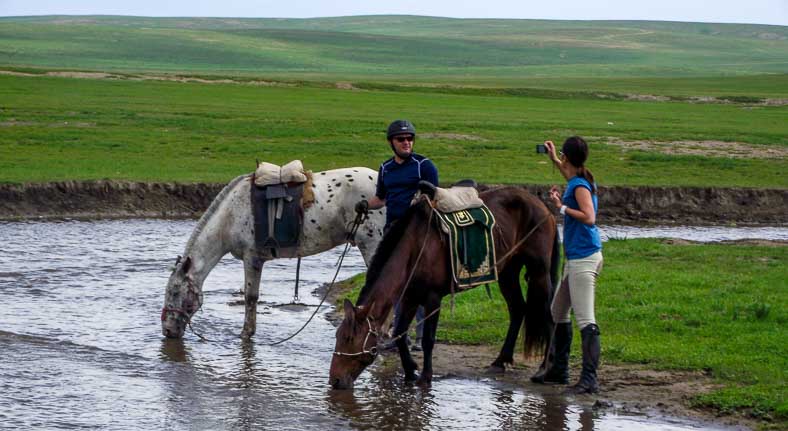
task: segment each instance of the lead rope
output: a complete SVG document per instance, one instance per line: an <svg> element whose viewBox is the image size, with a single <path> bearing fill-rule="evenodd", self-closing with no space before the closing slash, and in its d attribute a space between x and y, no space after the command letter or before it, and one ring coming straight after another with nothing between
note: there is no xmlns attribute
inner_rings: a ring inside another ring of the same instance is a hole
<svg viewBox="0 0 788 431"><path fill-rule="evenodd" d="M193 315L200 311L201 311L203 302L202 298L202 294L201 293L198 297L200 304L197 311L190 316L188 316L187 325L191 332L203 341L208 342L212 341L210 340L199 333L193 329L191 322L191 319Z"/></svg>
<svg viewBox="0 0 788 431"><path fill-rule="evenodd" d="M303 331L312 320L319 310L330 293L335 283L337 277L341 268L342 263L346 254L350 247L352 241L360 225L364 223L368 218L368 214L364 213L357 213L356 217L351 228L346 237L345 247L337 263L337 269L334 276L321 300L309 318L298 331L283 339L266 345L274 346L285 342L293 338Z"/></svg>
<svg viewBox="0 0 788 431"><path fill-rule="evenodd" d="M299 299L299 293L298 295L299 285L300 274L301 260L301 256L298 256L297 262L296 275L295 284L294 295L292 303L294 304L298 303Z"/></svg>

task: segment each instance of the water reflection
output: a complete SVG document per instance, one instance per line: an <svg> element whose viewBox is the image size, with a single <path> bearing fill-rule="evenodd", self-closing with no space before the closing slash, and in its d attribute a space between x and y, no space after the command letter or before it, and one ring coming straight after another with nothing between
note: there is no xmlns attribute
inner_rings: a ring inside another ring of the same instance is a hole
<svg viewBox="0 0 788 431"><path fill-rule="evenodd" d="M163 361L178 362L186 362L189 360L188 355L188 350L183 340L181 339L175 339L163 338L161 343L160 356Z"/></svg>
<svg viewBox="0 0 788 431"><path fill-rule="evenodd" d="M222 260L206 280L204 309L195 317L195 327L212 341L204 342L189 331L183 340L164 339L160 334L159 312L173 257L179 254L196 221L120 220L0 224L0 427L23 429L88 428L111 429L401 429L405 430L482 429L691 429L699 424L667 424L664 418L635 418L601 414L570 399L534 393L521 387L504 387L493 381L479 381L450 377L438 378L427 391L404 383L398 366L391 367L379 362L361 376L354 391L330 391L326 382L335 329L322 309L302 334L279 346L267 345L295 333L302 325L320 298L304 293L300 299L310 307L277 307L292 301L295 260L277 260L264 268L260 299L270 305L261 309L256 336L250 341L240 340L244 308L232 305L243 278L243 264L229 257ZM331 280L341 248L302 259L302 292L308 292ZM338 278L345 278L366 269L359 253L354 248Z"/></svg>
<svg viewBox="0 0 788 431"><path fill-rule="evenodd" d="M430 389L422 389L412 385L398 384L392 379L387 378L383 379L372 378L367 386L360 390L327 390L326 401L329 411L347 419L348 425L354 429L370 429L393 430L411 429L418 430L433 429L429 420L435 415L437 409L436 398Z"/></svg>

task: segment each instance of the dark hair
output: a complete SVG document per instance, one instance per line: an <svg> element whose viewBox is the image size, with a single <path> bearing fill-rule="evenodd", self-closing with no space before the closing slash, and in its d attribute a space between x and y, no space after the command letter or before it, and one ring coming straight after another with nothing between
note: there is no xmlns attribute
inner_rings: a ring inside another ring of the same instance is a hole
<svg viewBox="0 0 788 431"><path fill-rule="evenodd" d="M562 147L562 151L572 165L578 168L578 174L587 180L591 185L593 194L597 192L597 188L595 182L592 172L584 166L584 164L588 157L589 150L588 145L584 139L578 136L573 136L566 139Z"/></svg>

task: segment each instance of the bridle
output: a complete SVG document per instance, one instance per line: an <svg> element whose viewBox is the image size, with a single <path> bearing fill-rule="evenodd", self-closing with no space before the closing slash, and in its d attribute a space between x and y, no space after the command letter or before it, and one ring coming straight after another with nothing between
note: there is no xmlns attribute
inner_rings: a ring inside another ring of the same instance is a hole
<svg viewBox="0 0 788 431"><path fill-rule="evenodd" d="M367 344L371 335L379 336L378 332L373 329L373 326L369 316L367 316L366 319L368 326L368 331L366 335L360 352L352 353L347 353L336 351L333 352L334 355L341 356L358 356L368 354L372 356L372 362L376 358L378 354L378 350L377 345L373 345L368 350Z"/></svg>
<svg viewBox="0 0 788 431"><path fill-rule="evenodd" d="M197 302L197 306L191 314L183 308L177 307L171 307L163 306L161 314L161 322L166 321L166 313L176 313L176 318L180 316L185 316L186 324L190 326L191 316L201 309L202 305L202 295L195 287L191 277L185 277L187 285L187 293L193 294L196 298ZM180 261L181 257L179 255L176 261L176 266Z"/></svg>

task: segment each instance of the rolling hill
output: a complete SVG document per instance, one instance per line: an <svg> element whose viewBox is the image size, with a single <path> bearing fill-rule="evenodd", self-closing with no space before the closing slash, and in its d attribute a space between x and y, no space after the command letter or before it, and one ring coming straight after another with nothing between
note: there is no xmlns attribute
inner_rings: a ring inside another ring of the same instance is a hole
<svg viewBox="0 0 788 431"><path fill-rule="evenodd" d="M334 80L358 80L512 86L525 85L534 78L717 77L788 73L788 26L632 21L558 21L486 19L457 19L411 16L370 16L304 19L162 18L103 16L0 17L0 68L21 67L138 72L165 72L243 76L264 76L281 79Z"/></svg>

